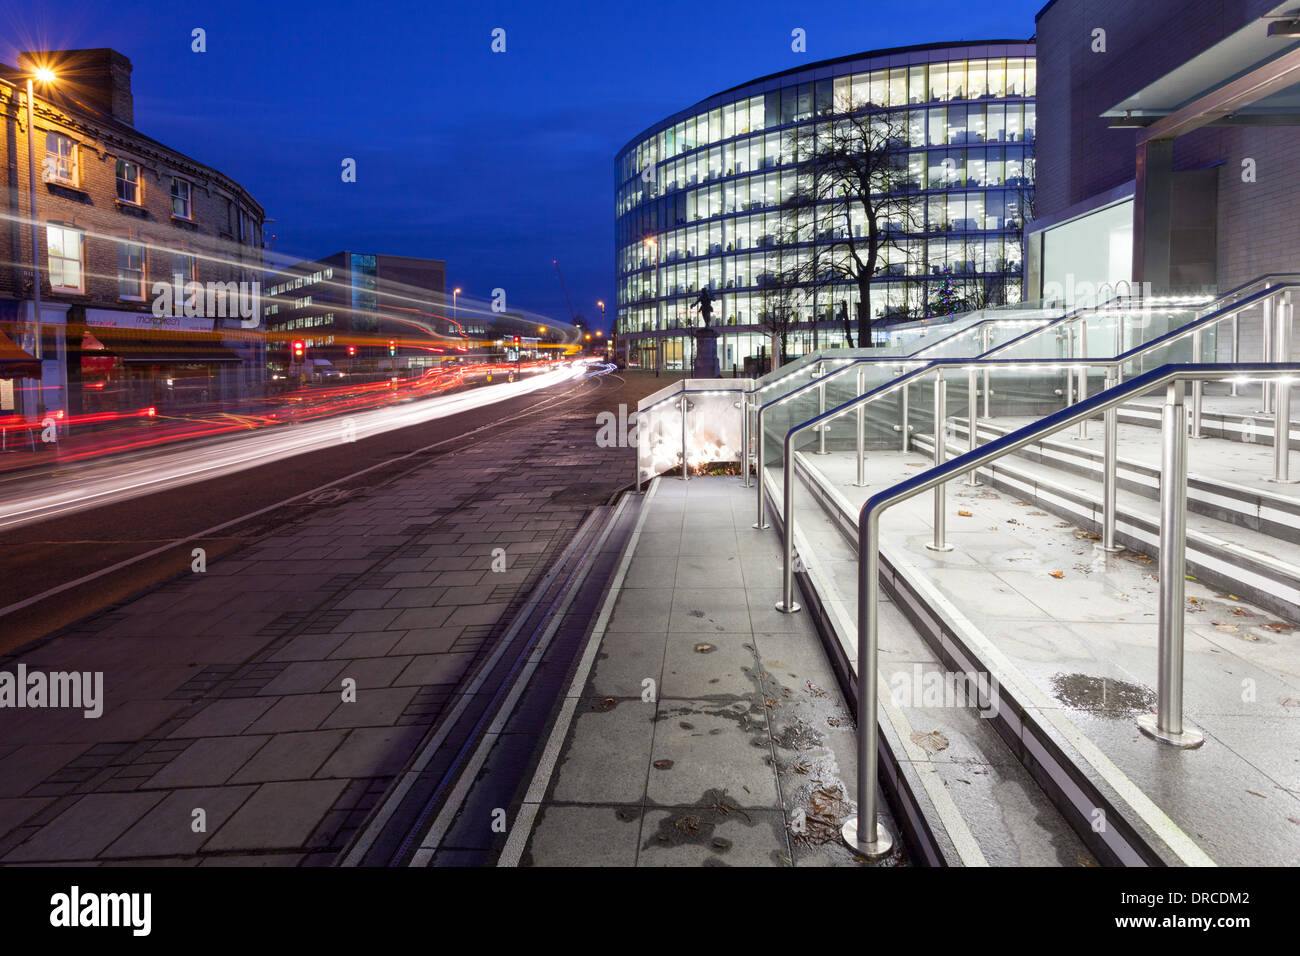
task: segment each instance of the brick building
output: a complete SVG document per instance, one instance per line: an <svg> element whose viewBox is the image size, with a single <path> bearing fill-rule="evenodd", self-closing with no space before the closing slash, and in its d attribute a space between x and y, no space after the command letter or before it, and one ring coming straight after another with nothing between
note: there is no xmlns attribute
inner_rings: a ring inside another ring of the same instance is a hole
<svg viewBox="0 0 1300 956"><path fill-rule="evenodd" d="M30 419L64 409L68 414L219 400L236 402L259 393L266 366L256 327L260 314L263 208L235 180L135 130L128 58L113 50L97 49L20 54L18 68L0 65L0 146L8 166L0 239L6 264L0 271L0 325L15 361L0 361L0 416L17 414ZM35 217L30 200L27 79L39 66L53 71L54 81L34 84L36 191ZM38 223L41 314L39 331L33 319L31 219ZM30 378L31 365L20 352L39 362L40 380Z"/></svg>
<svg viewBox="0 0 1300 956"><path fill-rule="evenodd" d="M1295 271L1300 234L1293 184L1300 179L1300 154L1296 150L1300 98L1286 79L1300 61L1300 39L1292 19L1295 5L1269 0L1052 0L1036 15L1039 62L1036 210L1027 230L1026 299L1065 289L1148 282L1156 293L1227 290L1265 273ZM1258 354L1259 319L1246 318L1242 330L1243 355Z"/></svg>

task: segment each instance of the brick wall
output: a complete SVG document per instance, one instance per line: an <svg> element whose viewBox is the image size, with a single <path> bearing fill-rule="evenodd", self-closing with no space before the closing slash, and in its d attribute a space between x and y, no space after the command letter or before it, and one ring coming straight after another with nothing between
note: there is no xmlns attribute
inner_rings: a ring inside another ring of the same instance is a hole
<svg viewBox="0 0 1300 956"><path fill-rule="evenodd" d="M1036 192L1038 215L1044 218L1134 178L1135 130L1112 130L1098 115L1277 5L1271 0L1055 0L1038 17L1038 116ZM1218 166L1217 274L1220 290L1231 288L1267 272L1300 271L1300 216L1296 213L1295 186L1300 180L1300 128L1284 127L1214 127L1200 129L1175 141L1174 170ZM1258 357L1261 324L1257 315L1243 318L1241 332L1243 358ZM1107 53L1091 52L1094 28L1106 29ZM1242 182L1242 159L1255 159L1256 182ZM1227 359L1229 345L1226 333L1220 340L1220 355Z"/></svg>
<svg viewBox="0 0 1300 956"><path fill-rule="evenodd" d="M50 106L38 94L36 124L37 205L39 222L59 221L84 232L84 294L51 292L45 232L41 231L42 296L50 301L96 308L149 311L152 283L170 280L172 249L194 255L198 282L256 280L261 278L261 230L264 211L240 186L222 174L148 139L126 126ZM15 89L0 85L0 151L8 165L5 217L0 223L0 246L14 265L0 271L0 297L30 298L31 229L22 220L29 218L28 157L25 102ZM70 188L42 182L46 130L61 132L77 141L78 187ZM146 244L146 302L123 301L118 294L118 239ZM142 199L139 209L116 202L116 159L135 161L141 168ZM171 215L171 179L174 174L191 182L192 222L178 222ZM240 211L247 217L244 241L240 242Z"/></svg>
<svg viewBox="0 0 1300 956"><path fill-rule="evenodd" d="M1038 69L1037 199L1039 216L1045 217L1135 178L1135 130L1112 130L1099 115L1277 4L1272 0L1143 0L1057 0L1042 11L1037 19ZM1175 146L1174 169L1187 169L1218 162L1224 155L1221 130L1201 130L1180 139ZM1092 52L1094 29L1106 30L1106 53Z"/></svg>

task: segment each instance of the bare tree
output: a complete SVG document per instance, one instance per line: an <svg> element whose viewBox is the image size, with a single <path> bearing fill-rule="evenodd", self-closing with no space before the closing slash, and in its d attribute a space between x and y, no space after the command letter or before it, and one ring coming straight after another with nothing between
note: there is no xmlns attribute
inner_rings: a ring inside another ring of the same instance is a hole
<svg viewBox="0 0 1300 956"><path fill-rule="evenodd" d="M802 295L799 270L792 266L783 266L772 272L765 272L758 277L760 308L758 323L769 335L773 348L773 369L780 367L788 351L788 340L792 327L798 319L798 305Z"/></svg>
<svg viewBox="0 0 1300 956"><path fill-rule="evenodd" d="M794 131L791 144L799 179L798 195L791 200L796 241L819 243L803 265L801 281L820 286L851 281L858 288L857 337L860 347L872 345L871 283L884 266L885 251L909 233L916 231L917 201L907 166L908 127L903 114L885 114L865 105L839 104L824 121Z"/></svg>

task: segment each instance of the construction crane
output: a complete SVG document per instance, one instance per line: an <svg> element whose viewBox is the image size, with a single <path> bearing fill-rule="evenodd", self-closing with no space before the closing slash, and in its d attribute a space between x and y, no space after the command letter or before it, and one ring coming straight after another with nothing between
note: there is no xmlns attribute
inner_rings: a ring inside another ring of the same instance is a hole
<svg viewBox="0 0 1300 956"><path fill-rule="evenodd" d="M562 272L558 264L558 259L552 259L555 266L567 304L571 314L571 318L575 327L580 324L578 317L573 307Z"/></svg>

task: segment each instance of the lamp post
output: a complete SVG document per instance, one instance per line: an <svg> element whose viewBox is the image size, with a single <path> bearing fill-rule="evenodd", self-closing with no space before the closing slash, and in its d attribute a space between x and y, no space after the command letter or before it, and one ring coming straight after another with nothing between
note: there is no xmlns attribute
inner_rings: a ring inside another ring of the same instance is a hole
<svg viewBox="0 0 1300 956"><path fill-rule="evenodd" d="M457 287L453 289L453 314L452 318L454 323L456 322L457 312L457 297L462 292L461 288Z"/></svg>
<svg viewBox="0 0 1300 956"><path fill-rule="evenodd" d="M26 92L29 174L29 207L31 219L30 225L32 249L33 287L33 313L28 335L32 354L40 359L41 323L41 277L39 259L39 237L35 164L35 121L33 80L39 80L43 85L54 82L55 74L47 68L38 68L26 76ZM39 396L43 393L38 390L35 394Z"/></svg>

